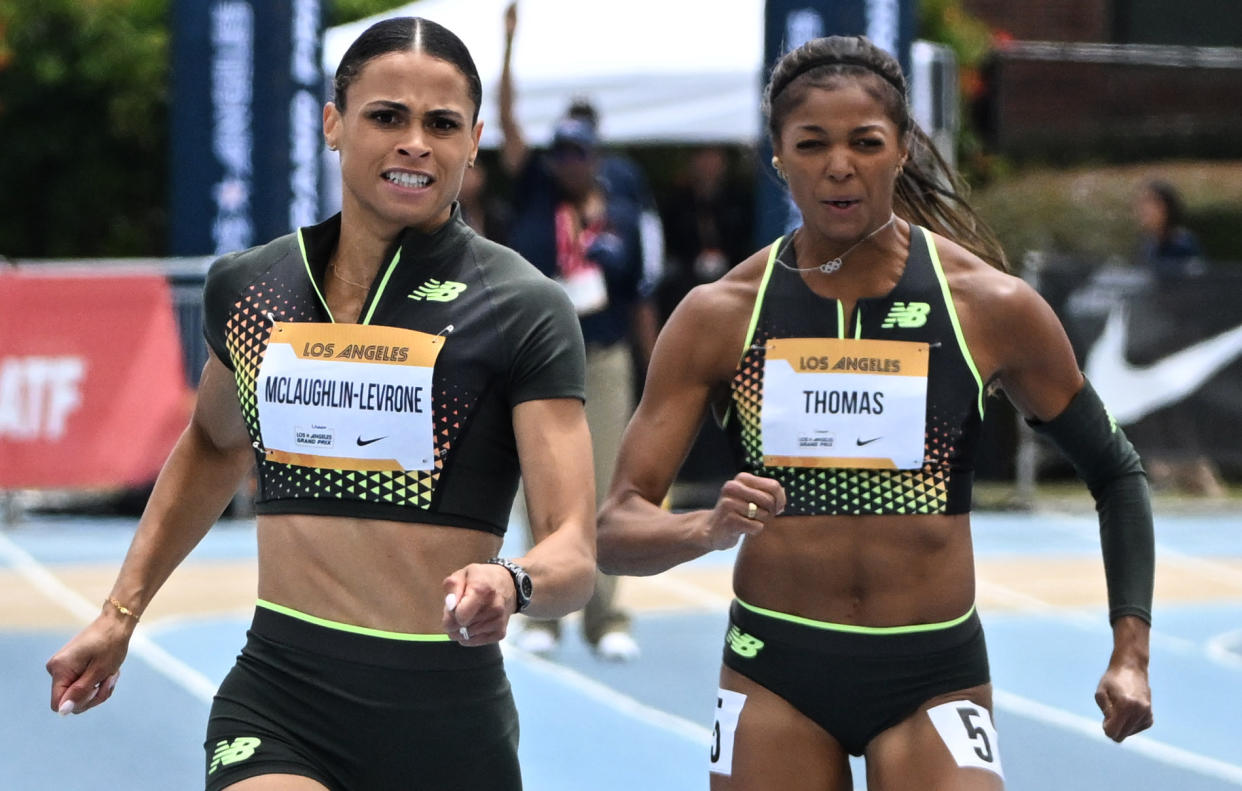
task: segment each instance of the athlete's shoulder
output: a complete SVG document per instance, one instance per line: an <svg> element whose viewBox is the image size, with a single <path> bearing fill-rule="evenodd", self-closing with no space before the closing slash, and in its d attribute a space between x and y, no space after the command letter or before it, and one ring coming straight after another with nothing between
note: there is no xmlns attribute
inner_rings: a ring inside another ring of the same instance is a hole
<svg viewBox="0 0 1242 791"><path fill-rule="evenodd" d="M502 322L542 320L547 314L555 314L576 323L576 316L571 302L564 289L555 281L547 276L521 255L511 248L474 234L467 243L467 256L478 269L479 276L488 290L491 304Z"/></svg>
<svg viewBox="0 0 1242 791"><path fill-rule="evenodd" d="M705 356L718 357L732 365L736 360L759 295L770 251L770 245L752 254L717 280L696 286L687 293L673 311L661 335L669 335L669 346L680 340L687 342ZM720 355L710 355L711 350L718 350Z"/></svg>
<svg viewBox="0 0 1242 791"><path fill-rule="evenodd" d="M934 244L936 253L955 301L969 303L971 307L983 311L997 311L1011 314L1015 311L1032 306L1032 300L1040 300L1036 291L1022 278L1002 270L986 261L951 238L926 230Z"/></svg>
<svg viewBox="0 0 1242 791"><path fill-rule="evenodd" d="M1055 313L1037 290L1019 276L1001 271L961 246L942 236L935 236L937 249L959 319L981 374L987 379L1000 370L1013 365L1013 361L1036 350L1056 346L1063 342L1064 332Z"/></svg>
<svg viewBox="0 0 1242 791"><path fill-rule="evenodd" d="M216 259L209 268L205 283L205 293L209 301L212 297L236 293L278 264L292 256L301 256L296 233L289 233L264 244L226 254Z"/></svg>
<svg viewBox="0 0 1242 791"><path fill-rule="evenodd" d="M503 277L525 279L541 274L534 266L515 250L478 234L471 234L466 243L468 255L489 274L495 277Z"/></svg>
<svg viewBox="0 0 1242 791"><path fill-rule="evenodd" d="M729 270L717 280L698 285L689 291L679 304L675 311L691 314L695 322L722 317L728 319L741 315L749 316L759 295L772 247L780 243L777 241L756 251Z"/></svg>

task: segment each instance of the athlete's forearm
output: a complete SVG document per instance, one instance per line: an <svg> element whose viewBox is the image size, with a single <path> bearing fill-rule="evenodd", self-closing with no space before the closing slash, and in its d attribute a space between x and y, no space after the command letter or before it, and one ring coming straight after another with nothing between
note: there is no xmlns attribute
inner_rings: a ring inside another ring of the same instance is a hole
<svg viewBox="0 0 1242 791"><path fill-rule="evenodd" d="M710 545L707 524L710 510L671 514L634 492L608 498L599 514L597 549L599 566L605 573L644 576L658 574L682 563L701 556L716 548Z"/></svg>
<svg viewBox="0 0 1242 791"><path fill-rule="evenodd" d="M1148 484L1138 455L1120 427L1112 420L1089 382L1084 381L1083 386L1060 415L1049 421L1031 423L1036 431L1052 440L1072 464L1091 492L1097 508L1109 603L1110 622L1126 616L1133 616L1150 623L1154 583L1154 531Z"/></svg>
<svg viewBox="0 0 1242 791"><path fill-rule="evenodd" d="M584 607L594 591L596 566L593 544L586 536L592 531L584 527L564 526L537 542L524 556L515 559L531 576L533 591L531 602L524 614L537 618L559 618Z"/></svg>
<svg viewBox="0 0 1242 791"><path fill-rule="evenodd" d="M181 561L189 554L227 507L244 475L253 463L252 451L246 447L223 449L215 446L193 420L179 439L159 475L111 593L122 604L137 613L144 611L155 593Z"/></svg>

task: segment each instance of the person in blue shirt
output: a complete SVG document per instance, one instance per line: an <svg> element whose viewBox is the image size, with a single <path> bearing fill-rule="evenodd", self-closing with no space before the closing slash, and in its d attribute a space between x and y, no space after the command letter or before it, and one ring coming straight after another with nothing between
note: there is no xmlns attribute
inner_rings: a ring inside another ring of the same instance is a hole
<svg viewBox="0 0 1242 791"><path fill-rule="evenodd" d="M513 212L506 243L563 287L575 306L586 345L587 419L591 431L597 499L608 488L624 428L635 404L635 373L649 354L655 333L654 293L659 266L644 258L645 223L644 182L637 170L616 157L604 156L600 150L594 109L582 106L556 123L550 146L545 150L531 149L516 118L511 56L517 25L516 2L507 8L505 16L506 43L499 95L499 112L503 135L500 162L514 182L510 200ZM602 658L626 661L638 657L639 649L630 632L630 617L616 606L616 578L599 574L594 595L583 611L584 636ZM551 652L558 645L560 624L557 620L531 621L518 638L520 647L539 653Z"/></svg>
<svg viewBox="0 0 1242 791"><path fill-rule="evenodd" d="M1144 185L1135 199L1135 212L1141 234L1139 253L1140 263L1150 269L1158 281L1168 282L1202 274L1206 269L1201 244L1196 234L1186 227L1184 205L1179 193L1170 183L1160 180L1151 180Z"/></svg>

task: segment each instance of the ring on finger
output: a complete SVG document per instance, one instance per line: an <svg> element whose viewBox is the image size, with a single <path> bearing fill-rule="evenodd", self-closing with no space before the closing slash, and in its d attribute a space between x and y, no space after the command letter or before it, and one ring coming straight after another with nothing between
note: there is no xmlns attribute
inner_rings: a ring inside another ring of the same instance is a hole
<svg viewBox="0 0 1242 791"><path fill-rule="evenodd" d="M755 519L758 512L758 507L756 503L752 502L748 502L747 506L746 517L749 519Z"/></svg>
<svg viewBox="0 0 1242 791"><path fill-rule="evenodd" d="M472 639L466 626L461 626L459 629L459 633L462 638L466 640Z"/></svg>

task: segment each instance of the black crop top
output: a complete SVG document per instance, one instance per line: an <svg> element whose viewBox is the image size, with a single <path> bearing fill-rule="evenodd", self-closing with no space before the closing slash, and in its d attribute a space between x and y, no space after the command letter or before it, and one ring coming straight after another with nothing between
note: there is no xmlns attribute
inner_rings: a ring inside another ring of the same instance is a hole
<svg viewBox="0 0 1242 791"><path fill-rule="evenodd" d="M335 324L321 293L325 266L340 237L340 215L250 250L224 256L213 264L205 284L205 336L213 352L234 372L245 423L256 448L259 477L255 511L262 514L324 514L451 525L504 534L520 473L510 410L521 401L561 397L584 398L584 348L576 315L563 290L513 251L475 235L455 209L449 222L430 236L407 228L372 283L357 324Z"/></svg>
<svg viewBox="0 0 1242 791"><path fill-rule="evenodd" d="M839 302L813 294L799 274L779 265L778 256L793 257L788 238L774 242L752 317L744 354L732 383L732 402L724 422L738 469L780 481L787 495L786 515L949 514L970 511L974 456L984 410L984 388L960 328L950 292L930 232L911 224L909 257L899 282L887 296L859 300L849 330ZM905 402L905 438L887 422L900 407L892 391L917 379L895 375L920 367L926 378L925 408L916 393ZM858 340L853 348L895 349L899 352L865 351L858 355L824 353L814 338ZM784 418L765 413L764 401L775 402L777 382L783 387ZM830 382L835 379L862 385L808 387L800 382ZM901 452L885 453L885 444L903 438ZM812 375L830 372L854 374L851 378ZM765 400L765 378L772 389Z"/></svg>

